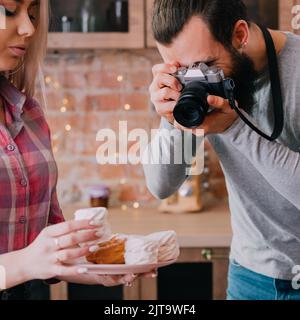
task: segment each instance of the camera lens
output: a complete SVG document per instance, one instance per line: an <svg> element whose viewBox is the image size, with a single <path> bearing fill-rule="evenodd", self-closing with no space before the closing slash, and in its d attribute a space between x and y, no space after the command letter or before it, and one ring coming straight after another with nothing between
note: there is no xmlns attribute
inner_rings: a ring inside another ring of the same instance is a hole
<svg viewBox="0 0 300 320"><path fill-rule="evenodd" d="M208 95L206 85L202 82L198 82L194 81L187 84L183 91L173 112L175 120L181 125L187 128L196 128L200 126L204 121L209 108L207 101L207 97Z"/></svg>

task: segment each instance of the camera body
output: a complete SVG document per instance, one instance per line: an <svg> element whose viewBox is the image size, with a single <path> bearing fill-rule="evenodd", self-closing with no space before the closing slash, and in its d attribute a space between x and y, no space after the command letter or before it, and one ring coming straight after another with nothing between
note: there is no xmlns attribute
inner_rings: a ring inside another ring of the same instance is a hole
<svg viewBox="0 0 300 320"><path fill-rule="evenodd" d="M207 96L212 95L219 96L224 98L228 98L228 90L231 90L230 94L233 94L234 84L233 80L224 77L224 71L214 66L210 67L200 61L191 65L187 68L183 67L178 69L176 73L172 75L177 78L183 86L182 93L177 103L173 112L175 120L181 125L187 128L197 128L203 123L207 114L212 110L207 102Z"/></svg>

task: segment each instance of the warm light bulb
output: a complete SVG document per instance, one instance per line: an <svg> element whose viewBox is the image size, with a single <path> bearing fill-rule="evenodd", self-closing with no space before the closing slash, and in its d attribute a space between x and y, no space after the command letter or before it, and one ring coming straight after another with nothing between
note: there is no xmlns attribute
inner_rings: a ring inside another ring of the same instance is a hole
<svg viewBox="0 0 300 320"><path fill-rule="evenodd" d="M127 205L122 205L121 208L123 211L127 210Z"/></svg>
<svg viewBox="0 0 300 320"><path fill-rule="evenodd" d="M128 111L128 110L132 109L131 108L130 104L125 104L124 109Z"/></svg>
<svg viewBox="0 0 300 320"><path fill-rule="evenodd" d="M118 83L119 82L122 82L124 78L122 75L119 75L117 78Z"/></svg>
<svg viewBox="0 0 300 320"><path fill-rule="evenodd" d="M64 107L61 107L60 111L63 113L65 113L67 111L66 107L62 106Z"/></svg>
<svg viewBox="0 0 300 320"><path fill-rule="evenodd" d="M59 136L59 135L60 134L56 133L52 135L52 140L58 140Z"/></svg>
<svg viewBox="0 0 300 320"><path fill-rule="evenodd" d="M133 205L133 208L138 209L140 206L141 205L137 202L136 201Z"/></svg>
<svg viewBox="0 0 300 320"><path fill-rule="evenodd" d="M50 84L52 82L52 78L50 76L46 76L45 79L46 84Z"/></svg>
<svg viewBox="0 0 300 320"><path fill-rule="evenodd" d="M71 131L72 128L71 125L67 124L65 127L66 132L67 131Z"/></svg>

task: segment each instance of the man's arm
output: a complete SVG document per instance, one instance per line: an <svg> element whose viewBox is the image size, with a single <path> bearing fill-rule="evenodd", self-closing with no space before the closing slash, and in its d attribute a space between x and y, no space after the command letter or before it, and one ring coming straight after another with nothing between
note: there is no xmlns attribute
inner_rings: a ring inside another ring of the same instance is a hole
<svg viewBox="0 0 300 320"><path fill-rule="evenodd" d="M226 131L223 135L227 140L231 142L233 146L245 156L262 175L274 189L278 192L300 210L300 154L291 150L287 147L276 142L270 142L260 136L245 124L242 120L238 119L230 129Z"/></svg>
<svg viewBox="0 0 300 320"><path fill-rule="evenodd" d="M147 147L143 156L143 163L147 186L151 193L156 197L160 199L164 199L170 196L177 191L186 179L193 159L204 138L194 136L192 133L182 131L177 129L164 118L162 118L159 132ZM169 164L162 161L164 159L170 159ZM171 139L167 132L172 132L173 139ZM181 164L177 164L179 158L186 161L181 161ZM185 157L184 155L185 145L186 146Z"/></svg>

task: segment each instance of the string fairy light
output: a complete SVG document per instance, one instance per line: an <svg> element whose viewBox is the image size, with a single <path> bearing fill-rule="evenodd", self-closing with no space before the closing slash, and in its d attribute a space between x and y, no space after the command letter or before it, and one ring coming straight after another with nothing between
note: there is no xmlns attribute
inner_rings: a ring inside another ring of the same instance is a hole
<svg viewBox="0 0 300 320"><path fill-rule="evenodd" d="M124 79L123 75L118 75L117 80L118 82L122 82Z"/></svg>
<svg viewBox="0 0 300 320"><path fill-rule="evenodd" d="M120 103L121 107L126 113L132 109L132 106L126 101L125 101L123 93L124 91L124 82L125 78L124 75L121 74L117 76L117 80L120 84L120 88L119 86L120 92ZM126 167L125 171L126 171L125 175L126 176L121 179L120 180L120 185L124 186L125 185L128 183L128 178L127 180L128 172L127 174L128 168ZM132 205L133 208L137 209L140 207L140 203L138 202L134 202ZM128 209L128 207L126 204L122 204L120 208L124 211ZM126 117L124 112L120 114L124 116L126 121L127 115Z"/></svg>
<svg viewBox="0 0 300 320"><path fill-rule="evenodd" d="M123 110L127 112L131 110L131 105L125 101L124 102L124 97L122 93L123 91L123 84L125 79L124 75L120 74L119 74L116 79L120 84L120 98L121 106L123 106ZM53 90L58 90L62 88L63 87L60 83L60 82L54 79L49 75L48 75L46 76L45 77L45 82L48 86L53 88ZM67 97L63 97L61 101L62 101L62 104L60 108L60 112L65 114L68 110L69 103L69 99ZM57 133L53 135L53 140L57 142L56 143L53 147L53 152L57 154L59 147L58 149L57 143L61 134L62 133ZM124 177L120 179L120 185L125 185L129 182L128 181L126 177ZM71 125L67 123L65 126L65 132L69 132L73 129ZM140 203L139 202L135 202L131 205L134 209L138 209L140 207ZM128 209L128 205L122 203L121 208L124 212ZM117 160L120 156L119 152L115 153L115 157Z"/></svg>
<svg viewBox="0 0 300 320"><path fill-rule="evenodd" d="M131 105L129 104L125 104L124 107L125 110L127 111L131 110Z"/></svg>
<svg viewBox="0 0 300 320"><path fill-rule="evenodd" d="M133 204L133 208L138 209L140 206L139 202L134 202Z"/></svg>
<svg viewBox="0 0 300 320"><path fill-rule="evenodd" d="M125 103L123 93L122 95L124 87L123 86L124 80L124 76L121 74L117 76L117 80L120 84L120 88L119 86L120 92L120 105L123 106L123 110L128 111L129 111L131 107L130 106L128 103ZM120 179L120 185L124 186L125 185L127 184L127 178L123 177L124 178ZM122 204L121 206L121 210L124 211L125 211L129 208L128 207L126 204Z"/></svg>
<svg viewBox="0 0 300 320"><path fill-rule="evenodd" d="M52 80L51 76L46 76L45 79L46 84L50 84L52 81Z"/></svg>
<svg viewBox="0 0 300 320"><path fill-rule="evenodd" d="M65 127L66 132L67 131L71 131L72 128L70 124L67 124Z"/></svg>
<svg viewBox="0 0 300 320"><path fill-rule="evenodd" d="M46 75L44 79L47 86L48 86L54 90L59 90L63 87L62 86L60 82L49 75ZM66 113L68 111L69 99L66 97L62 97L62 104L60 108L60 112L62 113ZM56 142L53 147L53 151L56 153L58 152L58 148L57 143L58 145L58 140L60 140L61 132L58 132L54 134L53 133L52 140ZM71 125L67 123L64 128L65 130L65 132L69 132L72 130L72 126Z"/></svg>

